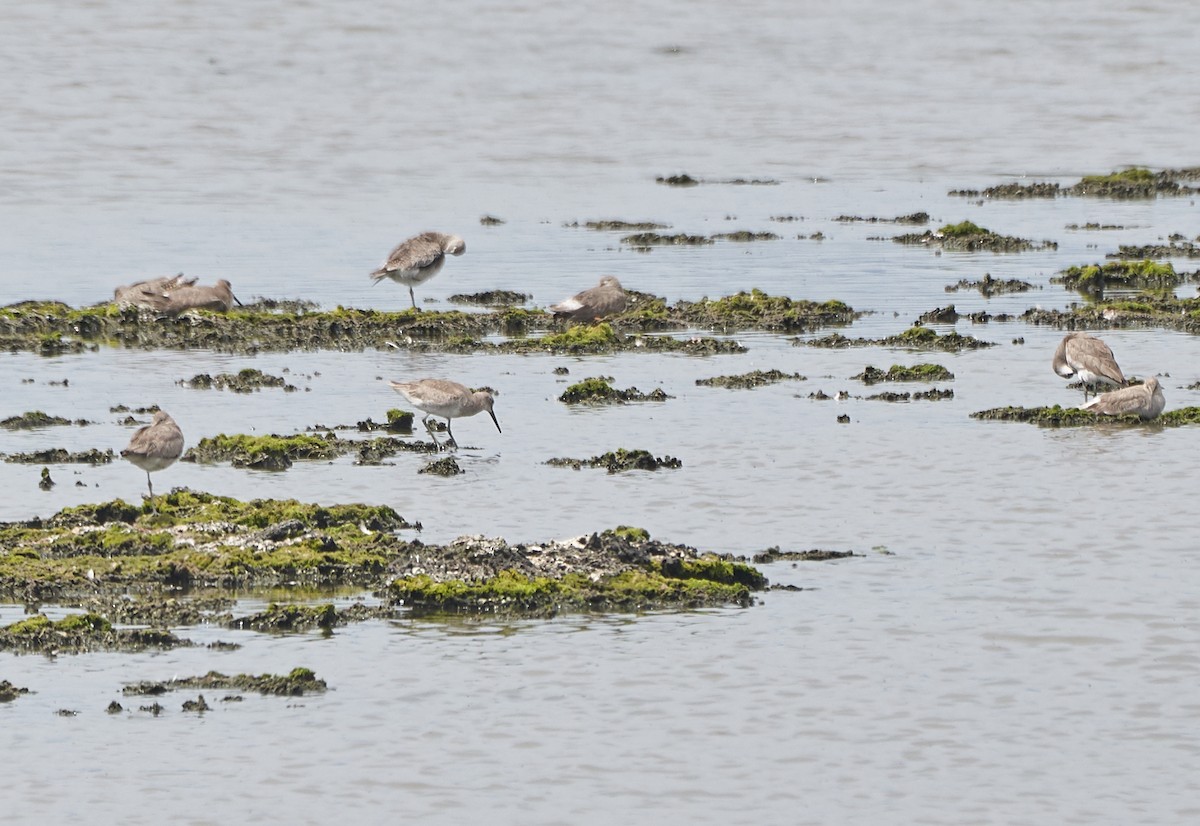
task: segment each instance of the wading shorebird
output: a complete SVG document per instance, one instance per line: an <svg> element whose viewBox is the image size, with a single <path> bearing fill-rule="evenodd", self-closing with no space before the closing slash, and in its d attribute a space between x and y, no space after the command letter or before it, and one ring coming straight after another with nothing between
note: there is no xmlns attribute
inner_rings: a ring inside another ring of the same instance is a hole
<svg viewBox="0 0 1200 826"><path fill-rule="evenodd" d="M161 409L155 413L151 424L139 428L131 438L127 447L121 451L121 456L136 466L146 471L149 491L149 498L153 500L153 490L150 473L170 467L183 453L184 438L182 432L172 417Z"/></svg>
<svg viewBox="0 0 1200 826"><path fill-rule="evenodd" d="M1142 384L1111 391L1102 394L1079 408L1106 415L1136 414L1144 420L1151 420L1160 415L1165 406L1165 398L1158 380L1154 377L1150 377Z"/></svg>
<svg viewBox="0 0 1200 826"><path fill-rule="evenodd" d="M499 431L502 432L493 410L493 395L486 391L472 391L464 385L451 381L429 378L410 382L389 381L391 388L404 396L413 406L424 412L423 423L439 450L446 449L451 445L458 448L450 427L451 419L473 416L486 409ZM439 443L429 420L431 415L445 418L448 439L445 445Z"/></svg>
<svg viewBox="0 0 1200 826"><path fill-rule="evenodd" d="M457 236L434 232L424 232L403 242L392 251L382 267L370 274L375 284L386 278L409 287L412 308L416 309L413 286L424 282L436 275L441 270L447 254L458 256L465 252L465 242Z"/></svg>
<svg viewBox="0 0 1200 826"><path fill-rule="evenodd" d="M627 296L618 279L613 276L602 276L598 286L585 290L572 297L550 306L550 310L555 316L578 322L591 322L600 318L619 314L627 308Z"/></svg>
<svg viewBox="0 0 1200 826"><path fill-rule="evenodd" d="M1052 365L1055 372L1066 380L1077 377L1083 382L1085 402L1090 387L1095 394L1097 386L1104 385L1123 387L1127 382L1109 347L1101 340L1082 332L1074 332L1066 335L1060 343L1054 355Z"/></svg>

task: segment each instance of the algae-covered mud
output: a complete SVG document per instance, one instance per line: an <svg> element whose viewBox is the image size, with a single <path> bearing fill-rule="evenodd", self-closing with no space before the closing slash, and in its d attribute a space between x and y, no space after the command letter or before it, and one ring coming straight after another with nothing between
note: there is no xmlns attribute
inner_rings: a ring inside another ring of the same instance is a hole
<svg viewBox="0 0 1200 826"><path fill-rule="evenodd" d="M626 529L604 532L583 540L509 545L505 540L465 537L445 546L425 544L400 532L420 528L385 506L349 505L322 506L275 500L242 501L179 488L155 500L156 510L116 501L65 510L49 518L0 525L0 597L28 602L86 600L90 611L55 622L40 615L0 629L0 647L24 651L162 648L190 644L164 631L113 628L114 622L157 619L167 624L205 616L233 628L255 628L273 631L332 626L381 614L367 610L339 614L332 606L273 606L258 615L232 620L224 603L198 602L199 614L174 613L148 597L178 594L181 603L191 591L274 586L352 586L377 592L392 606L426 610L532 611L645 609L664 606L745 605L768 583L759 571L740 562L680 545L651 540L643 530ZM145 608L133 611L129 602L96 600L95 594L139 594ZM618 451L634 465L641 452ZM658 466L678 466L677 460L651 460Z"/></svg>
<svg viewBox="0 0 1200 826"><path fill-rule="evenodd" d="M423 311L384 312L340 307L331 311L270 312L244 308L226 313L197 311L178 316L163 316L149 311L105 305L75 309L59 302L23 302L0 308L0 350L35 352L48 357L93 350L102 345L148 349L209 349L222 352L253 353L278 351L383 349L461 353L483 352L527 354L546 353L676 352L698 354L741 351L735 343L695 337L682 338L644 333L705 329L727 331L738 329L813 329L852 322L858 315L844 302L796 300L755 291L718 299L667 304L665 300L640 292L628 311L602 324L565 329L543 310L510 306L493 312ZM194 387L225 386L238 390L269 386L292 386L250 370L230 377L199 375L190 380ZM484 341L488 337L505 336L501 341Z"/></svg>
<svg viewBox="0 0 1200 826"><path fill-rule="evenodd" d="M1134 414L1108 416L1075 407L1064 408L1058 405L1029 408L1010 406L979 411L971 413L971 418L983 420L1012 421L1029 423L1050 427L1076 427L1080 426L1117 427L1143 427L1150 428L1173 427L1200 423L1200 407L1187 407L1166 411L1152 420L1145 420Z"/></svg>
<svg viewBox="0 0 1200 826"><path fill-rule="evenodd" d="M838 333L833 333L820 337L804 339L798 338L793 340L794 345L799 346L838 349L857 347L883 346L917 350L938 350L946 352L957 352L992 347L995 343L977 339L972 336L953 332L942 334L927 326L914 326L897 335L880 338L851 338Z"/></svg>
<svg viewBox="0 0 1200 826"><path fill-rule="evenodd" d="M1057 249L1057 243L1051 240L1044 240L1040 242L1001 234L977 225L969 220L965 220L958 223L944 225L937 230L927 230L922 233L908 233L893 237L893 241L900 244L919 245L961 252L990 251L1000 253L1008 253L1032 250Z"/></svg>
<svg viewBox="0 0 1200 826"><path fill-rule="evenodd" d="M634 470L656 470L664 468L674 469L682 467L682 462L678 459L670 456L656 457L648 451L639 449L632 450L622 448L586 459L556 458L548 460L545 464L556 467L565 467L577 470L585 467L606 469L610 474Z"/></svg>
<svg viewBox="0 0 1200 826"><path fill-rule="evenodd" d="M1065 187L1053 182L1037 182L1026 184L1013 183L999 185L981 190L969 189L952 190L949 194L955 196L993 198L1000 199L1053 198L1061 196L1100 197L1124 199L1149 198L1160 196L1187 196L1200 191L1197 187L1188 182L1200 181L1200 167L1154 171L1143 167L1133 167L1106 174L1085 175L1075 183Z"/></svg>

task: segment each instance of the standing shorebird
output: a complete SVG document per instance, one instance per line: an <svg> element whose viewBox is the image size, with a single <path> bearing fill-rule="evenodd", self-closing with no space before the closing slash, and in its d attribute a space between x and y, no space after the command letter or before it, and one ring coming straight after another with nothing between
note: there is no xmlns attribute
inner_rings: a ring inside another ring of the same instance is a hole
<svg viewBox="0 0 1200 826"><path fill-rule="evenodd" d="M1082 332L1071 332L1064 337L1055 352L1052 364L1054 371L1063 378L1070 379L1077 376L1083 382L1085 402L1090 388L1096 393L1096 387L1103 384L1122 388L1127 382L1114 358L1111 349L1101 340Z"/></svg>
<svg viewBox="0 0 1200 826"><path fill-rule="evenodd" d="M383 265L370 275L376 284L383 279L388 278L398 283L408 286L413 306L416 310L413 286L424 282L436 275L442 268L447 254L458 256L465 252L465 242L457 236L434 232L424 232L403 242L392 251Z"/></svg>
<svg viewBox="0 0 1200 826"><path fill-rule="evenodd" d="M619 314L625 310L627 305L627 296L618 279L613 276L603 276L600 280L598 286L585 290L572 297L550 306L551 312L557 317L562 317L570 321L590 322L603 317Z"/></svg>
<svg viewBox="0 0 1200 826"><path fill-rule="evenodd" d="M1155 419L1165 408L1165 398L1158 380L1154 377L1150 377L1142 384L1111 391L1102 394L1079 408L1106 415L1136 414L1144 420Z"/></svg>
<svg viewBox="0 0 1200 826"><path fill-rule="evenodd" d="M392 389L404 396L412 405L424 412L423 422L439 451L451 445L457 447L450 425L451 419L473 416L485 410L489 413L499 432L502 432L493 410L493 395L486 391L473 391L459 383L438 379L423 379L411 382L389 382ZM445 445L439 443L429 420L431 415L445 418L448 439Z"/></svg>
<svg viewBox="0 0 1200 826"><path fill-rule="evenodd" d="M183 453L184 438L182 432L172 417L161 409L155 413L151 424L140 428L135 432L126 448L121 451L121 456L136 466L146 471L149 491L149 498L153 499L153 491L150 473L170 467Z"/></svg>

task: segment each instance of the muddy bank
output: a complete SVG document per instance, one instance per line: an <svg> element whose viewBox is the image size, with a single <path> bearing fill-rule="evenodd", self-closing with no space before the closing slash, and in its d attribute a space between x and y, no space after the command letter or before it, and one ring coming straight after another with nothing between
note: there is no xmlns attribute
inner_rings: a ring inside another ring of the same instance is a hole
<svg viewBox="0 0 1200 826"><path fill-rule="evenodd" d="M588 459L558 458L547 460L545 464L556 467L566 467L576 470L584 468L604 468L610 474L634 470L643 470L676 469L682 467L682 461L670 456L656 457L648 451L636 449L632 450L622 448Z"/></svg>
<svg viewBox="0 0 1200 826"><path fill-rule="evenodd" d="M962 279L955 284L945 286L945 292L957 292L961 290L976 290L985 297L1002 294L1026 292L1035 289L1041 289L1031 283L1018 279L1009 279L1005 280L993 278L989 273L985 273L983 279L977 281Z"/></svg>
<svg viewBox="0 0 1200 826"><path fill-rule="evenodd" d="M1135 414L1107 416L1075 407L1064 408L1058 405L1028 408L1012 406L990 409L971 413L971 418L983 420L1011 421L1022 422L1052 427L1074 426L1123 427L1173 427L1200 423L1200 407L1189 407L1166 411L1153 420L1144 420Z"/></svg>
<svg viewBox="0 0 1200 826"><path fill-rule="evenodd" d="M1066 310L1047 310L1035 307L1024 312L1019 318L1031 324L1046 325L1068 330L1090 330L1112 328L1152 328L1176 330L1200 335L1200 297L1183 299L1168 294L1144 292L1132 298L1103 301L1098 300Z"/></svg>
<svg viewBox="0 0 1200 826"><path fill-rule="evenodd" d="M997 346L994 342L982 341L971 336L952 332L940 335L933 329L923 326L915 326L900 334L877 339L861 338L850 338L838 333L811 339L792 339L793 346L803 346L835 349L876 346L901 347L914 350L936 350L946 352L958 352Z"/></svg>
<svg viewBox="0 0 1200 826"><path fill-rule="evenodd" d="M558 401L569 404L583 404L596 405L651 401L660 402L673 398L659 388L645 394L634 387L620 390L612 386L611 379L604 377L590 377L571 385L558 397Z"/></svg>
<svg viewBox="0 0 1200 826"><path fill-rule="evenodd" d="M235 353L329 349L358 351L370 348L452 352L553 353L676 352L699 354L744 351L734 342L694 337L680 338L645 333L702 329L728 331L744 329L810 330L850 323L861 314L839 301L816 302L769 296L757 290L724 298L668 305L663 299L634 291L630 309L600 325L567 327L542 310L513 307L491 312L433 311L382 312L341 308L322 312L267 312L244 308L226 313L199 311L171 317L136 309L118 309L112 305L75 309L57 302L25 302L0 308L0 349L53 355L97 349L100 345L148 349L205 349ZM483 341L496 335L509 337L501 341Z"/></svg>
<svg viewBox="0 0 1200 826"><path fill-rule="evenodd" d="M427 545L398 532L420 528L386 506L305 504L292 500L237 500L183 488L155 498L156 511L117 500L65 509L50 518L0 524L0 599L26 603L88 601L87 627L115 634L110 625L139 615L145 621L205 617L227 623L224 604L212 601L229 589L353 586L381 593L390 605L437 604L441 593L459 593L454 604L462 610L468 593L478 598L481 609L490 610L522 580L530 591L516 605L536 605L538 611L593 607L619 610L680 605L749 605L751 591L765 587L765 579L752 567L686 546L655 541L637 529L618 529L579 540L511 545L501 538L463 537L447 546ZM181 603L192 592L203 592L208 602L198 604L193 615L150 601L123 614L108 597L120 597L122 607L139 599L175 598ZM328 607L300 610L282 608L285 623L329 621ZM21 633L58 634L66 630L43 619ZM167 637L133 637L127 645L186 644ZM387 587L396 577L413 581L398 590ZM9 633L10 645L21 645L21 634ZM94 643L70 643L81 649ZM261 617L253 622L281 622Z"/></svg>
<svg viewBox="0 0 1200 826"><path fill-rule="evenodd" d="M736 375L726 375L694 380L697 386L721 387L728 389L750 389L777 383L785 380L796 381L804 381L808 378L798 373L785 373L777 369L773 369L766 371L756 370L748 373Z"/></svg>
<svg viewBox="0 0 1200 826"><path fill-rule="evenodd" d="M327 689L327 683L308 668L294 668L288 675L275 675L271 674L253 675L242 674L229 676L213 670L202 676L179 678L159 682L145 681L126 685L121 691L125 696L159 696L167 692L182 689L254 691L264 695L289 696L299 696L315 693L324 693Z"/></svg>
<svg viewBox="0 0 1200 826"><path fill-rule="evenodd" d="M1200 181L1200 168L1167 169L1156 172L1146 168L1135 167L1102 175L1085 175L1076 183L1065 187L1055 183L1043 182L1003 184L981 190L969 189L951 190L948 195L976 198L1016 199L1033 198L1053 198L1061 196L1101 197L1118 199L1149 198L1161 196L1185 196L1200 192L1197 188L1181 181Z"/></svg>
<svg viewBox="0 0 1200 826"><path fill-rule="evenodd" d="M1057 243L1051 240L1045 240L1038 242L1013 236L1005 236L977 225L970 221L963 221L956 224L947 224L936 230L927 230L923 233L912 233L895 236L891 239L896 243L932 247L952 251L970 252L981 251L990 251L1000 253L1020 252L1030 250L1057 249Z"/></svg>

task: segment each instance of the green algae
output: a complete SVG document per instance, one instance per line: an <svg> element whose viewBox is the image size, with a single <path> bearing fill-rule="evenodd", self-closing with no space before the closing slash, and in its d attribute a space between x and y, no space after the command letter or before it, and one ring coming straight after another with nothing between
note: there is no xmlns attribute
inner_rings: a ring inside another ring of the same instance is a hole
<svg viewBox="0 0 1200 826"><path fill-rule="evenodd" d="M772 369L767 371L757 370L738 375L725 375L695 380L696 385L701 386L720 387L730 389L751 389L787 380L804 381L808 378L798 373L785 373L777 369Z"/></svg>
<svg viewBox="0 0 1200 826"><path fill-rule="evenodd" d="M914 213L888 218L840 215L832 220L841 223L890 223L914 225L922 225L929 222L930 218L928 213L921 211Z"/></svg>
<svg viewBox="0 0 1200 826"><path fill-rule="evenodd" d="M931 246L953 251L970 252L981 251L1004 252L1015 252L1044 249L1057 249L1057 243L1046 239L1039 243L1026 239L1002 235L965 220L956 224L945 224L936 231L928 230L922 233L910 233L893 237L893 241L903 244Z"/></svg>
<svg viewBox="0 0 1200 826"><path fill-rule="evenodd" d="M886 371L870 366L865 367L863 372L851 378L855 380L860 380L869 385L881 382L931 382L951 380L955 377L951 372L941 365L925 363L911 366L893 365Z"/></svg>
<svg viewBox="0 0 1200 826"><path fill-rule="evenodd" d="M208 389L212 388L240 393L251 393L264 388L281 388L286 392L296 392L298 388L290 384L282 377L269 375L255 368L244 368L235 374L221 373L214 376L207 374L199 374L181 383L192 389Z"/></svg>
<svg viewBox="0 0 1200 826"><path fill-rule="evenodd" d="M569 386L558 398L560 402L571 404L620 404L645 401L664 401L671 398L660 388L644 394L635 387L619 390L613 387L609 379L602 377L590 377Z"/></svg>
<svg viewBox="0 0 1200 826"><path fill-rule="evenodd" d="M747 329L760 329L790 331L807 331L827 326L850 324L861 315L843 302L836 300L817 302L770 295L757 289L718 299L704 298L696 302L680 301L674 308L675 314L689 326L724 331Z"/></svg>
<svg viewBox="0 0 1200 826"><path fill-rule="evenodd" d="M581 324L572 326L561 332L548 334L536 342L539 349L545 349L556 352L574 353L606 350L619 343L620 337L611 324L607 322L596 324Z"/></svg>
<svg viewBox="0 0 1200 826"><path fill-rule="evenodd" d="M318 678L310 668L297 667L286 675L263 674L259 675L240 674L231 676L215 671L199 676L173 679L159 682L142 682L125 685L122 690L125 696L157 696L173 690L183 689L255 691L264 695L287 696L302 696L306 694L324 693L328 687L325 681Z"/></svg>
<svg viewBox="0 0 1200 826"><path fill-rule="evenodd" d="M613 474L633 470L644 470L655 471L663 468L676 469L682 467L682 461L671 456L657 457L647 451L638 449L632 450L620 449L586 459L558 458L547 460L545 464L556 467L567 467L578 471L584 467L606 469L609 474Z"/></svg>
<svg viewBox="0 0 1200 826"><path fill-rule="evenodd" d="M38 614L0 629L0 650L8 650L17 653L43 653L48 655L108 650L139 651L150 649L166 649L191 645L189 641L181 639L167 631L152 629L115 629L106 618L92 613L70 615L58 621L49 620L44 614Z"/></svg>
<svg viewBox="0 0 1200 826"><path fill-rule="evenodd" d="M711 327L733 319L710 319L704 306L685 301L670 307L662 300L631 293L634 298L628 311L597 336L580 333L563 337L551 315L539 309L507 307L495 312L421 311L386 312L340 308L328 311L268 312L243 308L224 313L201 313L194 317L166 318L132 309L120 311L96 307L77 310L55 303L42 306L14 305L0 309L0 343L12 350L38 350L40 335L75 337L85 342L117 347L209 350L236 353L328 349L351 351L369 349L403 349L412 351L533 353L668 352L699 354L742 351L735 342L621 335L622 329L643 331ZM857 314L840 302L797 302L793 309L804 317L791 323L794 328L814 328L826 324L850 323ZM749 329L778 329L779 322L771 313L761 319L752 312L738 316L737 325ZM484 339L496 333L510 338L497 342ZM529 333L548 329L551 333L541 339ZM777 305L758 309L779 310Z"/></svg>
<svg viewBox="0 0 1200 826"><path fill-rule="evenodd" d="M1088 295L1102 295L1106 287L1119 287L1127 289L1150 289L1165 290L1172 289L1182 283L1200 280L1200 272L1188 273L1177 273L1172 263L1161 263L1148 259L1114 261L1103 264L1069 267L1050 279L1051 283L1060 284Z"/></svg>
<svg viewBox="0 0 1200 826"><path fill-rule="evenodd" d="M62 426L72 424L72 420L48 414L39 410L24 413L17 416L13 416L0 420L0 427L11 430L32 429L53 426Z"/></svg>
<svg viewBox="0 0 1200 826"><path fill-rule="evenodd" d="M996 346L996 342L988 342L954 332L939 335L934 329L923 326L915 326L899 334L879 339L861 338L850 338L837 333L810 339L796 339L792 341L793 346L803 346L833 349L874 346L899 347L918 351L933 350L945 352L960 352L964 350L973 350Z"/></svg>
<svg viewBox="0 0 1200 826"><path fill-rule="evenodd" d="M394 531L410 525L387 506L302 504L294 500L238 500L179 488L159 498L157 514L116 501L69 508L48 519L0 524L0 597L28 602L77 600L90 612L66 625L75 635L90 628L103 638L103 623L146 622L157 625L227 622L230 604L218 589L281 587L288 593L338 585L386 590L387 581L423 575L435 583L485 584L504 570L518 571L525 579L577 580L583 591L560 585L532 589L544 595L530 603L539 607L628 610L703 604L748 604L748 594L736 585L754 580L745 572L730 579L723 565L698 575L694 565L656 564L654 560L707 558L696 549L651 540L643 529L624 528L591 535L589 539L511 546L503 541L468 536L443 547L402 539ZM155 631L129 637L124 630L113 630L111 640L62 642L62 629L36 617L5 637L9 641L37 637L61 650L98 650L104 647L164 646L185 643ZM294 607L282 599L247 627L303 628L311 620L319 627L330 627L329 611L321 605ZM378 611L365 606L338 612L334 623L390 614L394 601ZM174 597L184 591L212 595L199 601Z"/></svg>
<svg viewBox="0 0 1200 826"><path fill-rule="evenodd" d="M483 613L551 615L563 611L628 611L667 607L698 607L727 604L745 606L751 604L751 591L756 588L741 580L766 582L740 570L755 571L744 564L733 569L698 562L683 566L653 564L646 570L627 570L597 581L580 574L569 574L561 578L531 577L512 571L502 571L485 582L437 582L425 575L400 578L388 587L389 596L419 614L456 613Z"/></svg>
<svg viewBox="0 0 1200 826"><path fill-rule="evenodd" d="M234 466L264 470L284 470L291 466L295 460L318 460L335 458L353 448L344 444L331 434L323 436L311 434L253 436L244 434L220 434L214 437L205 437L181 457L182 461L209 464L228 461Z"/></svg>
<svg viewBox="0 0 1200 826"><path fill-rule="evenodd" d="M1196 168L1182 169L1167 169L1156 172L1144 167L1133 167L1104 174L1085 175L1075 184L1067 186L1049 182L1009 183L980 190L972 189L952 190L949 194L953 196L995 198L1000 199L1053 198L1061 196L1085 196L1124 199L1190 195L1200 190L1179 183L1180 180L1197 180Z"/></svg>
<svg viewBox="0 0 1200 826"><path fill-rule="evenodd" d="M983 420L1016 421L1051 427L1078 426L1123 426L1174 427L1200 423L1200 407L1187 407L1165 412L1155 419L1147 421L1134 414L1108 416L1074 407L1065 408L1056 406L1027 408L1014 406L996 408L970 413L972 418Z"/></svg>

